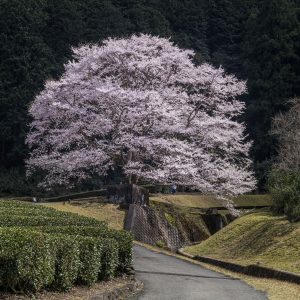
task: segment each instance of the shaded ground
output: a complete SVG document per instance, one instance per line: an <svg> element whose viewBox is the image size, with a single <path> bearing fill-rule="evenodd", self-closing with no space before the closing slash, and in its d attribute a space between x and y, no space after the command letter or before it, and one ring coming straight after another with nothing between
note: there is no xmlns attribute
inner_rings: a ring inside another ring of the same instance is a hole
<svg viewBox="0 0 300 300"><path fill-rule="evenodd" d="M269 267L293 272L300 273L300 222L296 223L290 223L284 216L275 216L270 212L263 210L262 211L249 214L242 217L236 220L200 244L185 248L185 251L194 255L202 255L238 263L243 264L258 264Z"/></svg>
<svg viewBox="0 0 300 300"><path fill-rule="evenodd" d="M127 286L131 288L131 286L133 283L132 279L128 277L124 277L122 278L115 278L107 282L100 282L95 284L91 287L83 286L78 286L74 287L68 292L55 292L45 291L36 295L31 297L29 296L17 295L9 293L0 292L0 300L28 300L32 299L41 300L102 300L103 296L117 289L123 289L122 296L126 298L134 294Z"/></svg>
<svg viewBox="0 0 300 300"><path fill-rule="evenodd" d="M187 299L191 300L195 299L199 300L203 299L208 300L213 300L217 299L226 300L238 299L251 300L267 299L265 295L244 283L238 280L228 277L222 274L205 269L199 266L177 258L152 251L140 246L134 246L134 264L137 274L137 278L144 282L144 292L133 299L170 300L183 300Z"/></svg>

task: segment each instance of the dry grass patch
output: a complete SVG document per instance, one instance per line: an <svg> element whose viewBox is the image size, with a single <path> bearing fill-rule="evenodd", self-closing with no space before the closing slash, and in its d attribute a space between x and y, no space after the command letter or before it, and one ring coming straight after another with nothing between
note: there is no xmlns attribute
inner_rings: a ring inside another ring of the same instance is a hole
<svg viewBox="0 0 300 300"><path fill-rule="evenodd" d="M118 278L114 278L109 281L99 282L90 287L84 286L79 286L73 287L70 291L66 292L56 292L46 291L39 293L33 297L33 296L20 295L16 295L8 293L0 293L0 299L5 300L28 300L32 299L41 300L81 300L102 299L103 294L105 294L121 288L125 287L133 281L130 277L120 277ZM131 296L133 293L129 290L124 297Z"/></svg>
<svg viewBox="0 0 300 300"><path fill-rule="evenodd" d="M120 209L118 205L113 204L105 203L100 200L96 202L86 201L81 202L79 201L68 203L46 203L42 205L54 208L61 211L70 212L89 217L94 218L98 220L107 222L109 227L115 229L123 229L126 212L125 210Z"/></svg>
<svg viewBox="0 0 300 300"><path fill-rule="evenodd" d="M291 300L300 300L300 285L292 283L285 282L277 280L262 278L258 278L237 273L233 272L217 267L208 264L200 263L205 267L211 270L222 273L231 277L240 279L253 287L258 290L266 293L269 300L284 300L282 299Z"/></svg>

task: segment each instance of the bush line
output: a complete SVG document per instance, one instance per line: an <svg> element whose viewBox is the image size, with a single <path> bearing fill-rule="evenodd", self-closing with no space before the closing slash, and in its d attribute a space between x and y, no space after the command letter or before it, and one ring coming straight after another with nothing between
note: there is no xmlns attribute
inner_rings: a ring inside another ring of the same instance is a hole
<svg viewBox="0 0 300 300"><path fill-rule="evenodd" d="M27 293L34 293L43 289L51 289L63 291L67 291L75 284L91 285L99 280L108 280L132 266L132 236L128 232L109 229L105 223L86 217L82 217L71 213L59 212L53 209L16 201L0 201L0 287L16 292Z"/></svg>

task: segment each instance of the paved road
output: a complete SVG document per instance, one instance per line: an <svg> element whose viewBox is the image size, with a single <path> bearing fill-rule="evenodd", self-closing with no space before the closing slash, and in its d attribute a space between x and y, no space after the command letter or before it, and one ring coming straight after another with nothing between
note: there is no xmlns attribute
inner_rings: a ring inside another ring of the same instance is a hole
<svg viewBox="0 0 300 300"><path fill-rule="evenodd" d="M134 266L136 270L136 277L144 283L144 292L133 299L146 300L199 300L265 300L268 298L263 294L257 291L253 288L238 280L227 277L225 275L208 270L199 266L177 258L154 252L140 246L134 246Z"/></svg>

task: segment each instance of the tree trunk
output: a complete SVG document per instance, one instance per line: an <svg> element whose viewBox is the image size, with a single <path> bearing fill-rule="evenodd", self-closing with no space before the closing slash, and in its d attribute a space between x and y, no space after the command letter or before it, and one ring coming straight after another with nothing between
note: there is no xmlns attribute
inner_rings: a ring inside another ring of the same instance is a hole
<svg viewBox="0 0 300 300"><path fill-rule="evenodd" d="M130 162L131 161L133 157L133 153L131 149L130 151L129 149L128 158L127 162ZM132 175L129 175L128 178L128 183L130 186L133 182L132 181Z"/></svg>
<svg viewBox="0 0 300 300"><path fill-rule="evenodd" d="M115 203L120 205L125 208L128 208L130 204L135 204L145 206L149 206L149 191L146 189L142 187L138 186L134 184L122 184L120 185L116 185L108 186L107 189L107 195L109 202Z"/></svg>

